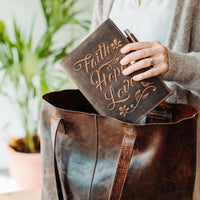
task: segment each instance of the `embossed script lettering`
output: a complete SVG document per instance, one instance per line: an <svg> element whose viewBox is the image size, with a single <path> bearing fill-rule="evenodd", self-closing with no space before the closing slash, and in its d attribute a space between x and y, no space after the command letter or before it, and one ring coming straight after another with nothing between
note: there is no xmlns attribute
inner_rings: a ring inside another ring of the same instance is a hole
<svg viewBox="0 0 200 200"><path fill-rule="evenodd" d="M103 60L110 55L110 47L104 43L101 45L99 45L97 50L96 50L94 55L92 54L87 54L84 58L79 60L76 63L75 62L73 67L75 71L79 71L83 69L84 68L88 74L91 71L89 70L95 69L96 66Z"/></svg>
<svg viewBox="0 0 200 200"><path fill-rule="evenodd" d="M124 66L121 66L119 62L122 55L119 49L123 46L121 41L114 39L111 44L102 43L97 46L97 50L86 55L81 59L74 63L73 69L77 72L84 70L89 77L90 83L98 90L103 93L105 99L108 103L107 110L112 111L118 107L118 111L120 116L125 117L129 114L135 111L138 106L143 99L147 99L150 94L150 90L155 91L158 89L151 82L147 82L143 81L139 84L142 84L142 87L136 91L135 96L130 96L130 90L136 86L136 82L132 78L128 77L122 81L120 88L114 88L113 84L118 82L124 68Z"/></svg>
<svg viewBox="0 0 200 200"><path fill-rule="evenodd" d="M113 87L114 86L110 86L108 91L107 92L106 91L104 96L107 101L110 101L110 103L107 108L107 109L111 111L115 109L115 108L118 103L122 103L128 101L131 97L129 93L130 89L130 88L135 86L136 82L133 81L133 79L127 80L128 79L124 80L121 88L116 91L115 90Z"/></svg>

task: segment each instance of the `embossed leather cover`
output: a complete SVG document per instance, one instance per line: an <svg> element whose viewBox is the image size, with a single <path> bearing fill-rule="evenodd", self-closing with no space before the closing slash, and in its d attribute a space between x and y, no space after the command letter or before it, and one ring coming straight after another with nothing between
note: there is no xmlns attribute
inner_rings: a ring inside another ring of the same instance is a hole
<svg viewBox="0 0 200 200"><path fill-rule="evenodd" d="M99 114L104 115L111 116L120 120L135 123L168 97L172 93L166 86L160 77L155 77L139 82L133 81L132 76L125 76L121 73L124 67L120 65L120 60L124 55L119 51L123 46L129 43L128 39L125 36L110 19L108 19L100 26L60 63L61 65L69 76L88 100L94 107Z"/></svg>

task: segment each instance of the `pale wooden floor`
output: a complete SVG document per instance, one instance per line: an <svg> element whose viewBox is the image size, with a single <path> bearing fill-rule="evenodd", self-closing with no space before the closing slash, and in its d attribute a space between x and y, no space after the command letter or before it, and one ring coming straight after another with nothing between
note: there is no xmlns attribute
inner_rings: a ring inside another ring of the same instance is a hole
<svg viewBox="0 0 200 200"><path fill-rule="evenodd" d="M14 179L10 176L8 171L6 170L0 170L0 200L41 200L41 189L39 188L32 189L26 190L20 190L19 186L17 184Z"/></svg>
<svg viewBox="0 0 200 200"><path fill-rule="evenodd" d="M14 192L3 194L0 195L0 200L41 200L41 190L40 188L36 188L36 189L27 190Z"/></svg>

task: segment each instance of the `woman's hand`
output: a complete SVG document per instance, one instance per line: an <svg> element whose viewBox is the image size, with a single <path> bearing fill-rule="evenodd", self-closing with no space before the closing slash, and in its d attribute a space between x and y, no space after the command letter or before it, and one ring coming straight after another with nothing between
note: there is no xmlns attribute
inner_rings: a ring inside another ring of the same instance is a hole
<svg viewBox="0 0 200 200"><path fill-rule="evenodd" d="M129 65L123 72L124 75L129 75L134 72L141 69L149 67L153 64L153 68L151 68L148 70L133 77L133 81L138 81L155 76L160 75L164 75L169 69L167 48L157 41L152 41L154 42L140 42L132 43L128 44L121 49L122 54L128 54L120 61L121 65Z"/></svg>

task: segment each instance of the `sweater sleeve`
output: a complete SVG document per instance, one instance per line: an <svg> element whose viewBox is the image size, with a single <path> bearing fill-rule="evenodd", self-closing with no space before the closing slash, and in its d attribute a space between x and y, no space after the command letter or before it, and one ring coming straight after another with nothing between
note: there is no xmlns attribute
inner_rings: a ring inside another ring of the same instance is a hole
<svg viewBox="0 0 200 200"><path fill-rule="evenodd" d="M169 71L163 76L163 80L175 82L177 84L185 90L189 90L196 95L200 97L200 53L198 52L184 53L173 52L172 50L168 49L169 69Z"/></svg>

